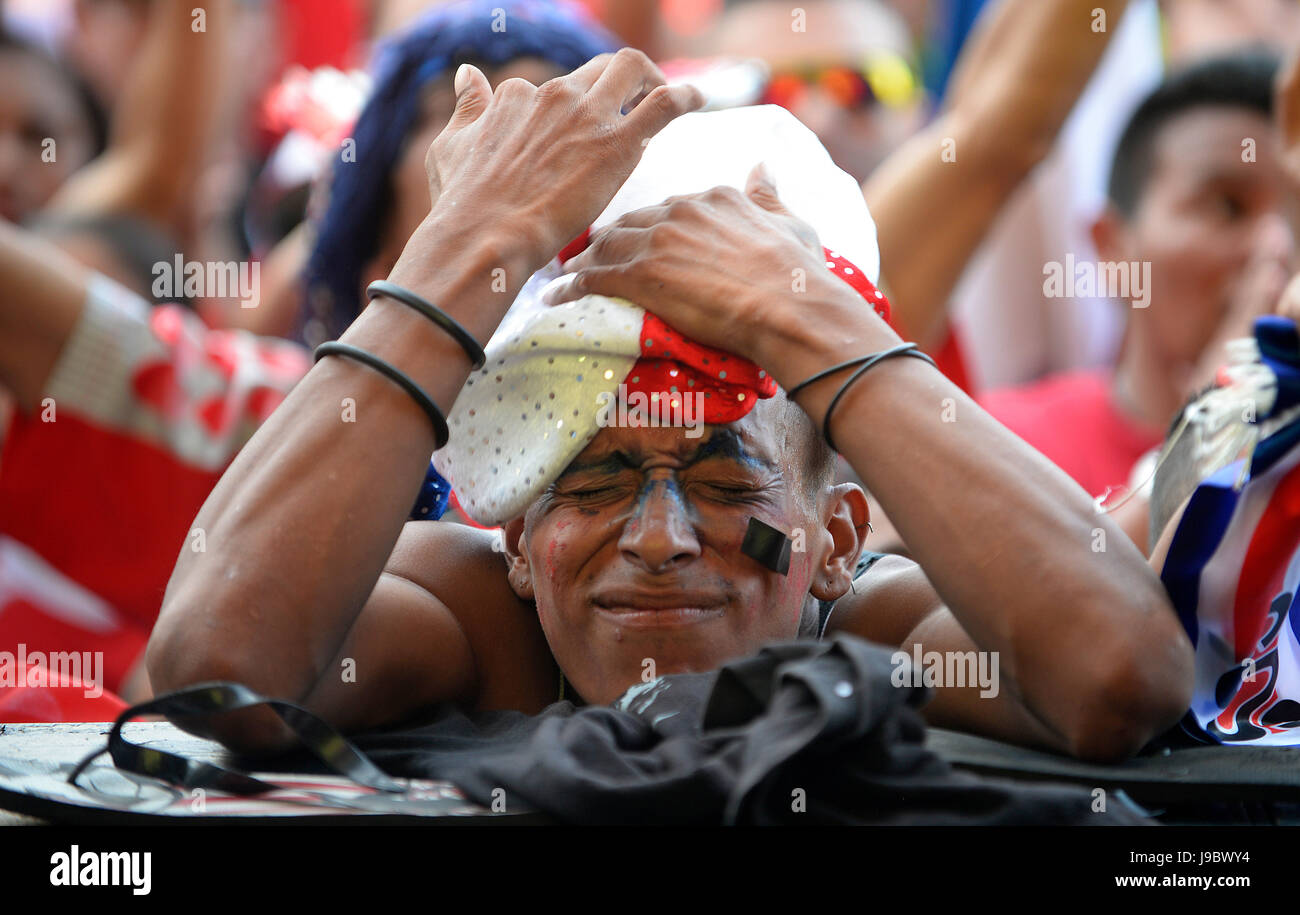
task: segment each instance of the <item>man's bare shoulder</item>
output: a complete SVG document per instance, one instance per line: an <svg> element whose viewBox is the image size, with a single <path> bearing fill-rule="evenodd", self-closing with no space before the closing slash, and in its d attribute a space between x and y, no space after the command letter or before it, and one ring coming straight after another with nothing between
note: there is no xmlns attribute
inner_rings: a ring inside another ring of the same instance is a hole
<svg viewBox="0 0 1300 915"><path fill-rule="evenodd" d="M388 572L402 576L429 590L451 607L450 596L469 582L469 575L486 574L490 580L480 583L490 588L497 577L511 598L515 597L508 585L504 555L495 547L496 533L453 523L422 521L412 521L405 524L386 567Z"/></svg>
<svg viewBox="0 0 1300 915"><path fill-rule="evenodd" d="M436 597L456 618L471 648L480 687L477 705L480 709L512 708L530 712L539 710L555 698L558 674L533 605L519 598L510 587L505 556L497 547L497 534L458 524L418 521L407 523L389 560L385 573L406 579Z"/></svg>
<svg viewBox="0 0 1300 915"><path fill-rule="evenodd" d="M940 599L920 566L912 560L897 555L886 555L872 564L870 568L854 582L853 589L837 600L827 623L825 634L847 632L884 645L895 646L902 644L923 620L942 606Z"/></svg>

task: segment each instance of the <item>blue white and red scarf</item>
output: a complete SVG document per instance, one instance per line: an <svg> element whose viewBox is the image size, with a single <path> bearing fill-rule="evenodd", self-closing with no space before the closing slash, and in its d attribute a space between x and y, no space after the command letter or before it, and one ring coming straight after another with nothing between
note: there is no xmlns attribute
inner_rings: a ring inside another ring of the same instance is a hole
<svg viewBox="0 0 1300 915"><path fill-rule="evenodd" d="M1300 417L1286 418L1300 402L1300 339L1293 321L1267 316L1255 325L1260 360L1276 377L1276 399L1252 421L1272 424L1247 458L1225 465L1202 481L1194 492L1176 530L1161 577L1195 648L1195 692L1181 729L1201 742L1266 746L1300 746L1300 614L1294 609L1300 592Z"/></svg>

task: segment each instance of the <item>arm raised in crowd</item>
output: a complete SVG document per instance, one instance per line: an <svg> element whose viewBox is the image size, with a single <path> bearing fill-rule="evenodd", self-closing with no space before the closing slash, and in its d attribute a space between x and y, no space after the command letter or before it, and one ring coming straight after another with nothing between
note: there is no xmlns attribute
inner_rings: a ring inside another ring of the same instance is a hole
<svg viewBox="0 0 1300 915"><path fill-rule="evenodd" d="M474 662L458 624L442 603L409 580L383 574L435 445L431 422L404 391L381 374L350 360L331 358L319 362L243 450L208 499L194 524L206 533L206 552L180 554L148 652L149 676L159 692L208 679L235 679L268 694L301 701L346 729L366 707L394 700L386 709L396 718L429 701L459 698L474 688ZM518 79L505 80L492 92L484 75L470 66L457 73L457 109L427 155L433 209L409 241L390 278L442 307L480 341L490 337L525 280L591 223L632 171L648 139L674 118L702 103L695 89L667 87L645 54L626 49L537 87ZM470 372L470 361L454 340L417 312L382 297L371 304L341 338L399 367L448 411ZM243 749L273 748L285 739L276 720L257 712L235 717L210 733ZM371 658L384 658L385 676L359 678L344 700L325 684L339 657L351 657L362 670ZM399 671L406 663L421 671L422 693L403 692ZM355 404L355 422L341 423L341 409L348 398Z"/></svg>
<svg viewBox="0 0 1300 915"><path fill-rule="evenodd" d="M891 587L842 598L830 622L834 628L924 651L982 651L997 655L1002 691L993 699L979 699L973 689L941 689L925 711L931 721L1095 759L1117 759L1133 753L1180 718L1191 696L1192 650L1158 580L1130 541L1064 473L990 417L936 370L914 358L884 360L849 387L831 419L831 431L843 456L879 500L910 547L932 588L903 559L888 559ZM557 302L590 293L634 298L687 336L746 356L765 368L786 389L832 365L899 345L899 338L848 286L822 268L821 250L781 207L773 188L755 173L747 196L722 188L633 212L595 236L589 249L565 265L575 273L565 286L550 293ZM841 371L798 394L799 405L819 424L849 372ZM809 277L806 293L791 293L788 280L794 267Z"/></svg>
<svg viewBox="0 0 1300 915"><path fill-rule="evenodd" d="M1127 0L1004 0L972 37L952 81L948 105L940 117L893 153L867 180L863 190L879 230L882 269L895 309L895 319L906 335L928 346L934 344L943 327L948 301L960 276L1012 193L1046 155L1102 56L1127 5ZM1104 30L1094 31L1095 22L1104 22Z"/></svg>
<svg viewBox="0 0 1300 915"><path fill-rule="evenodd" d="M220 68L226 56L232 2L228 0L214 0L203 5L202 31L198 27L197 10L185 3L151 2L146 35L138 59L130 74L113 117L107 151L70 178L50 203L49 211L57 215L124 213L143 218L181 238L186 237L196 181L206 153L217 102L223 86Z"/></svg>

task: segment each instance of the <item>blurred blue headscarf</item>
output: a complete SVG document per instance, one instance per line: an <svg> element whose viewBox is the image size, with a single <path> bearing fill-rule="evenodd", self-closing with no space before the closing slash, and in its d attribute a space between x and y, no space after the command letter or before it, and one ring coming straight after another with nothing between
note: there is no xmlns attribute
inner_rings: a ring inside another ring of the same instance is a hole
<svg viewBox="0 0 1300 915"><path fill-rule="evenodd" d="M418 122L424 88L465 59L496 67L524 57L539 58L571 71L593 57L620 47L620 42L589 19L581 9L560 3L537 0L465 0L434 8L411 27L377 47L373 62L374 89L354 128L355 161L337 161L329 190L328 207L318 226L316 242L307 267L306 302L299 331L311 345L339 336L360 312L360 285L363 266L376 253L390 205L390 178L408 135Z"/></svg>

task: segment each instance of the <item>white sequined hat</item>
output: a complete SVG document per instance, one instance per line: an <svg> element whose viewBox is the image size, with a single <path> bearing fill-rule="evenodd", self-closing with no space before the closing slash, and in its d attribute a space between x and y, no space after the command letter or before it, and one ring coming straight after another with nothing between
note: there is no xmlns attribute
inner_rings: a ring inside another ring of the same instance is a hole
<svg viewBox="0 0 1300 915"><path fill-rule="evenodd" d="M558 258L528 281L486 348L487 364L468 378L449 415L450 441L433 458L435 469L452 483L462 509L481 524L501 524L522 514L593 439L609 415L610 398L638 393L686 409L676 397L698 393L706 422L732 422L747 413L757 399L772 395L777 388L761 369L741 358L692 343L629 301L592 295L554 308L540 304L544 288L564 273ZM764 161L785 207L815 228L827 254L827 265L861 293L886 318L888 305L874 285L880 268L875 228L856 180L836 167L816 136L781 107L761 106L685 115L672 122L649 143L637 168L591 228L598 229L637 209L721 185L742 189L753 166Z"/></svg>

